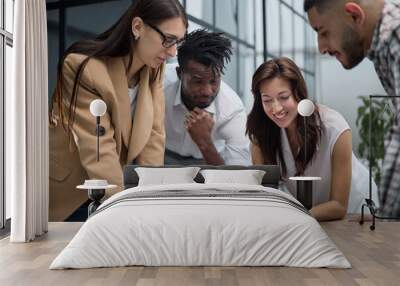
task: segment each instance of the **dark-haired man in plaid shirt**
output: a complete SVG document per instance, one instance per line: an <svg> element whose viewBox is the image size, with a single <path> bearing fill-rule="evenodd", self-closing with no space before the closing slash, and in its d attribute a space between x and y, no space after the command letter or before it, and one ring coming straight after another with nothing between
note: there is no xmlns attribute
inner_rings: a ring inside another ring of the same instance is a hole
<svg viewBox="0 0 400 286"><path fill-rule="evenodd" d="M374 63L376 71L388 95L393 96L400 96L400 1L378 0L304 0L304 9L308 14L310 24L318 34L318 45L321 53L328 53L338 59L346 70L357 66L366 56ZM386 138L385 153L380 191L382 207L381 211L384 216L400 216L400 127L399 123L400 99L393 99L395 110L395 123Z"/></svg>

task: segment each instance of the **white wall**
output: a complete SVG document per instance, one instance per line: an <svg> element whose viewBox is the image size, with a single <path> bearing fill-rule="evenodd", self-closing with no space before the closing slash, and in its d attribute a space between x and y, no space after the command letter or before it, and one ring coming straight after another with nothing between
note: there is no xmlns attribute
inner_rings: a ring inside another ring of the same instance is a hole
<svg viewBox="0 0 400 286"><path fill-rule="evenodd" d="M339 62L335 58L319 55L317 56L316 85L317 101L330 107L340 112L345 118L351 127L353 136L353 150L356 152L359 141L358 131L356 125L357 109L361 104L361 100L356 97L361 95L382 94L386 94L381 84L373 66L372 62L366 59L359 65L355 68L351 70L345 70Z"/></svg>

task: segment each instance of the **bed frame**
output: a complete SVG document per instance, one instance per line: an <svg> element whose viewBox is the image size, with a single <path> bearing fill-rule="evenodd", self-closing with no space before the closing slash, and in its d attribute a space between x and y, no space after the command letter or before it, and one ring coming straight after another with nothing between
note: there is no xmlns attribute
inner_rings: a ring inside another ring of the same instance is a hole
<svg viewBox="0 0 400 286"><path fill-rule="evenodd" d="M163 166L157 166L167 168L175 167L173 168L182 167L188 167L192 166L199 167L202 169L207 169L230 170L247 170L251 169L262 170L267 171L262 180L262 185L267 187L278 188L279 182L281 175L279 166L275 165L259 165L249 166L227 165L220 166L206 165L192 165L188 166L176 165L167 165ZM138 185L139 178L135 170L136 167L139 167L139 165L126 165L123 170L124 184L124 189L135 187ZM204 179L199 171L194 180L198 183L204 183ZM150 168L154 168L154 166L145 166Z"/></svg>

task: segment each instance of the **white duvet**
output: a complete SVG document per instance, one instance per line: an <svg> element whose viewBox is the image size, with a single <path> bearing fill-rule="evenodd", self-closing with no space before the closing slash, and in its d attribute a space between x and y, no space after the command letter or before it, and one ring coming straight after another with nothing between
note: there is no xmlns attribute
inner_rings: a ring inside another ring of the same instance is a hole
<svg viewBox="0 0 400 286"><path fill-rule="evenodd" d="M89 218L72 240L51 264L50 269L108 267L135 265L158 266L277 266L351 268L348 261L323 230L317 221L306 212L292 196L275 189L251 185L215 184L181 184L176 185L137 187L129 189L115 195L103 203L95 214ZM177 190L174 196L170 197L162 195ZM202 194L198 197L190 195L191 193ZM162 196L154 197L158 193Z"/></svg>

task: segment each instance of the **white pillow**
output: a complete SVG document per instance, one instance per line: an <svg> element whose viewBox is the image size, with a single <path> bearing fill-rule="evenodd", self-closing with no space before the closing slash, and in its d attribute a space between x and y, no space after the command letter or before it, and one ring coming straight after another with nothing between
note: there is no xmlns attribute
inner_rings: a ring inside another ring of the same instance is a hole
<svg viewBox="0 0 400 286"><path fill-rule="evenodd" d="M200 171L205 180L205 183L231 183L242 184L257 185L261 185L264 176L266 172L262 170L224 170L207 169Z"/></svg>
<svg viewBox="0 0 400 286"><path fill-rule="evenodd" d="M169 168L154 168L138 167L134 169L137 173L139 178L138 186L158 185L173 184L195 183L193 179L195 178L197 174L200 169L199 167L191 167Z"/></svg>

